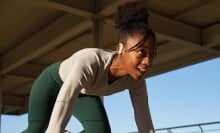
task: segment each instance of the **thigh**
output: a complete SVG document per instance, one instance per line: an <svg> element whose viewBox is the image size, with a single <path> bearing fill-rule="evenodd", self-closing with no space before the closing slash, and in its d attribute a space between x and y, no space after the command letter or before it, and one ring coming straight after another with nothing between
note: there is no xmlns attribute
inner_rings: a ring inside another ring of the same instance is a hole
<svg viewBox="0 0 220 133"><path fill-rule="evenodd" d="M93 96L81 95L76 102L75 106L74 107L73 114L81 123L86 133L92 133L96 132L97 133L101 133L105 132L106 133L110 133L110 127L106 112L102 102L99 96Z"/></svg>
<svg viewBox="0 0 220 133"><path fill-rule="evenodd" d="M47 127L49 120L53 107L56 97L53 97L52 98L50 90L51 91L53 87L52 79L51 81L49 75L45 72L43 72L35 81L32 87L30 94L29 104L28 117L28 123L29 121L28 128L28 132L35 133L40 133L45 131Z"/></svg>

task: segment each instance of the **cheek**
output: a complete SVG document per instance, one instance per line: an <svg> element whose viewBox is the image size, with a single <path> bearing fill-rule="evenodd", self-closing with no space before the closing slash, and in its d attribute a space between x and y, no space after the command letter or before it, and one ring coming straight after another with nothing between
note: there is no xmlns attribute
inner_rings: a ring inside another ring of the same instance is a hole
<svg viewBox="0 0 220 133"><path fill-rule="evenodd" d="M136 68L138 65L138 61L135 57L134 55L130 55L126 56L126 58L124 60L125 64L124 62L125 67L128 71L132 71L136 70Z"/></svg>

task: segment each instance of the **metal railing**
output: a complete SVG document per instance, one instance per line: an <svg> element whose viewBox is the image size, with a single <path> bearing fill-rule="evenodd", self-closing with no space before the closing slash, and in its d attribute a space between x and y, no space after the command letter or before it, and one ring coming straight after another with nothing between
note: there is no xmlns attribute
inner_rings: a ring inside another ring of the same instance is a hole
<svg viewBox="0 0 220 133"><path fill-rule="evenodd" d="M203 123L197 124L193 124L189 125L179 126L164 128L156 129L156 133L206 133L210 132L215 133L220 133L220 121L216 121L216 122Z"/></svg>

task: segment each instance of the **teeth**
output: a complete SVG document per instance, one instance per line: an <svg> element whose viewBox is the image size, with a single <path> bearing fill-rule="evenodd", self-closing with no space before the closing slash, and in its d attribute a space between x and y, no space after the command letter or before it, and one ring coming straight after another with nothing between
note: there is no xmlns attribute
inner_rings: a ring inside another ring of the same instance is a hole
<svg viewBox="0 0 220 133"><path fill-rule="evenodd" d="M140 68L138 69L142 72L146 72L147 70L148 69Z"/></svg>

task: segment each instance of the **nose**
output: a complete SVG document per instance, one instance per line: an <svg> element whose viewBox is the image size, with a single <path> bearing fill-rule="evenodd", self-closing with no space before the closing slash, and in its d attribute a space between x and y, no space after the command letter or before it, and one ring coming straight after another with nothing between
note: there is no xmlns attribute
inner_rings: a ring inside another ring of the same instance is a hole
<svg viewBox="0 0 220 133"><path fill-rule="evenodd" d="M150 66L151 68L153 59L148 56L147 56L142 59L142 63L141 64L149 68Z"/></svg>

